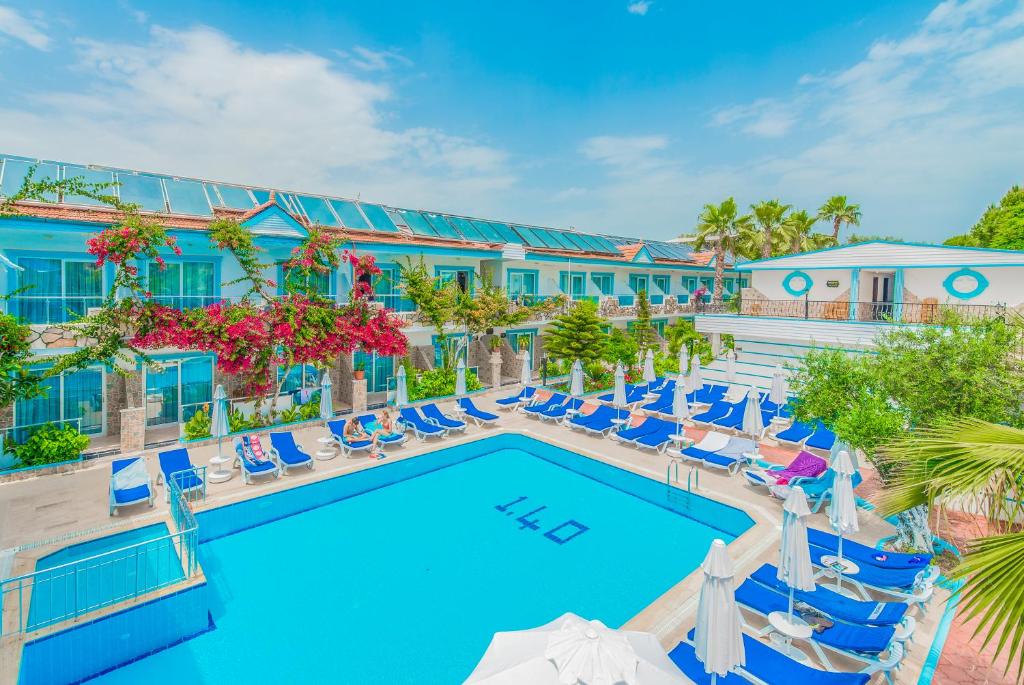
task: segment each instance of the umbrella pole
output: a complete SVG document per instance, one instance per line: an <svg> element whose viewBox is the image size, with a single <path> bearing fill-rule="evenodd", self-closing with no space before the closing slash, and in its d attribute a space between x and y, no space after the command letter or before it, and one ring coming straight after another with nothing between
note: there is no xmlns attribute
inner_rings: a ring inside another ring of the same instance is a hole
<svg viewBox="0 0 1024 685"><path fill-rule="evenodd" d="M836 577L836 587L837 591L841 589L843 561L843 537L841 533L838 537L838 544L837 563L839 567Z"/></svg>

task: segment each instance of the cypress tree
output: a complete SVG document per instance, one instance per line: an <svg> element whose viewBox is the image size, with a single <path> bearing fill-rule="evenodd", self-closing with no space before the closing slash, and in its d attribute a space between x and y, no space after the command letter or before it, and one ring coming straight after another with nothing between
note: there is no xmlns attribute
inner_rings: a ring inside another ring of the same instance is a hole
<svg viewBox="0 0 1024 685"><path fill-rule="evenodd" d="M544 349L551 357L573 361L579 359L585 363L600 360L607 344L607 336L601 328L607 323L597 314L597 305L589 301L578 301L573 303L570 309L552 322L551 329L544 335Z"/></svg>
<svg viewBox="0 0 1024 685"><path fill-rule="evenodd" d="M646 354L646 350L656 346L656 333L652 325L650 306L646 290L640 290L637 294L637 317L630 330L631 333L638 346L641 355Z"/></svg>

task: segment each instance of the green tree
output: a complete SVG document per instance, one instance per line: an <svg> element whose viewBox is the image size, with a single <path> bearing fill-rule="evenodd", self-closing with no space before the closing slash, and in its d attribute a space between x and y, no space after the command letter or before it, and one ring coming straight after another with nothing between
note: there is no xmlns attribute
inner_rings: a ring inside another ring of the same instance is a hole
<svg viewBox="0 0 1024 685"><path fill-rule="evenodd" d="M718 205L706 204L698 218L698 224L694 248L699 251L707 245L713 246L715 257L714 281L712 301L714 305L720 307L723 301L723 283L726 255L734 253L737 239L740 233L752 229L752 219L746 215L740 216L735 201L731 196Z"/></svg>
<svg viewBox="0 0 1024 685"><path fill-rule="evenodd" d="M30 327L21 323L12 315L0 313L0 408L5 408L22 399L29 399L43 395L45 391L42 374L32 372L31 367L35 357L30 344L32 333Z"/></svg>
<svg viewBox="0 0 1024 685"><path fill-rule="evenodd" d="M849 226L859 226L861 217L860 205L848 203L846 196L837 195L830 198L822 205L818 212L818 216L820 220L831 222L833 226L832 244L839 245L839 232L844 223Z"/></svg>
<svg viewBox="0 0 1024 685"><path fill-rule="evenodd" d="M902 238L894 236L873 235L863 234L858 234L852 233L847 238L847 244L853 244L876 241L895 242L904 242Z"/></svg>
<svg viewBox="0 0 1024 685"><path fill-rule="evenodd" d="M635 370L638 363L638 357L639 349L635 339L622 329L613 327L609 333L604 355L604 360L612 364L621 363L626 369Z"/></svg>
<svg viewBox="0 0 1024 685"><path fill-rule="evenodd" d="M1024 188L1014 185L1004 196L997 205L990 205L979 220L966 235L952 237L944 243L948 245L960 245L1022 250L1024 246Z"/></svg>
<svg viewBox="0 0 1024 685"><path fill-rule="evenodd" d="M694 354L699 354L702 364L708 364L712 362L714 357L710 342L697 332L693 322L687 319L679 319L665 328L665 336L668 343L668 351L670 357L677 360L681 349L685 349L687 359L691 359Z"/></svg>
<svg viewBox="0 0 1024 685"><path fill-rule="evenodd" d="M629 330L631 335L637 344L638 350L641 355L646 354L647 349L655 347L657 343L657 334L653 327L649 300L646 290L641 289L636 296L636 317Z"/></svg>
<svg viewBox="0 0 1024 685"><path fill-rule="evenodd" d="M816 249L817 245L811 231L817 220L817 216L812 216L805 210L799 210L790 213L785 219L779 230L779 241L782 245L782 252L795 253Z"/></svg>
<svg viewBox="0 0 1024 685"><path fill-rule="evenodd" d="M405 296L416 306L416 319L432 327L442 351L442 363L447 368L453 368L457 362L455 356L449 353L447 328L454 321L462 308L462 294L456 281L443 282L430 273L424 260L421 256L415 263L410 257L403 263L399 263L401 286Z"/></svg>
<svg viewBox="0 0 1024 685"><path fill-rule="evenodd" d="M606 351L609 337L602 328L608 323L597 314L597 305L589 301L575 301L568 311L555 319L544 337L544 348L547 354L557 359L573 361L578 359L586 364L602 359Z"/></svg>
<svg viewBox="0 0 1024 685"><path fill-rule="evenodd" d="M777 233L782 227L786 219L786 214L793 206L783 204L777 199L763 201L751 206L753 221L758 231L762 235L760 258L768 258L773 255L774 247L778 237Z"/></svg>
<svg viewBox="0 0 1024 685"><path fill-rule="evenodd" d="M1016 678L1019 683L1024 673L1024 559L1024 534L1019 523L1024 515L1024 500L1021 496L1021 485L1024 481L1024 430L971 418L960 418L917 431L885 448L880 455L893 475L878 502L880 516L927 507L943 501L964 502L969 510L983 513L988 523L988 534L970 542L962 561L952 574L952 578L965 580L960 607L964 620L979 619L973 637L983 636L981 647L995 642L997 656L1008 651L1006 673L1016 660Z"/></svg>

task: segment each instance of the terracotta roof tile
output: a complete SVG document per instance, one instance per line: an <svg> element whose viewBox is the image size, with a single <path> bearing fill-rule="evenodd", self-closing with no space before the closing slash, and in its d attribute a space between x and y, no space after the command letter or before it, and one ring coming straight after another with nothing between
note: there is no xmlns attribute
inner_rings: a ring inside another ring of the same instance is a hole
<svg viewBox="0 0 1024 685"><path fill-rule="evenodd" d="M627 261L632 261L636 256L644 247L644 242L639 242L637 243L617 246L619 251L620 251Z"/></svg>

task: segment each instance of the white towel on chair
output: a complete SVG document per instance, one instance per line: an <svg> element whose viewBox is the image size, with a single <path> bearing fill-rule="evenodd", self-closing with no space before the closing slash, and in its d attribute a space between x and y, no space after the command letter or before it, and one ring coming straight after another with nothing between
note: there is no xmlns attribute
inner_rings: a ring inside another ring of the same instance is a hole
<svg viewBox="0 0 1024 685"><path fill-rule="evenodd" d="M134 462L119 471L113 475L113 481L114 489L119 491L126 490L148 484L149 478L144 459L140 458L136 458Z"/></svg>

